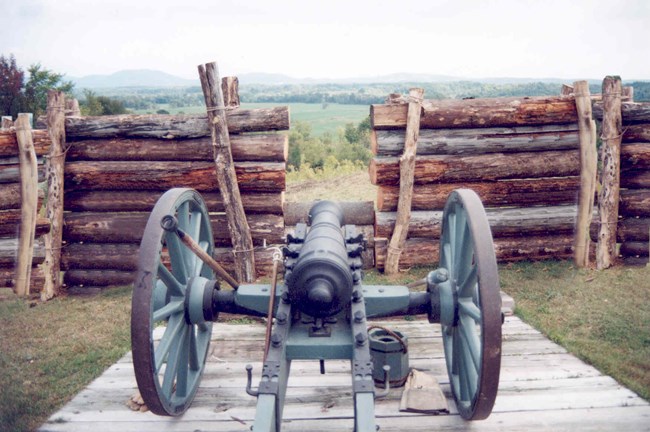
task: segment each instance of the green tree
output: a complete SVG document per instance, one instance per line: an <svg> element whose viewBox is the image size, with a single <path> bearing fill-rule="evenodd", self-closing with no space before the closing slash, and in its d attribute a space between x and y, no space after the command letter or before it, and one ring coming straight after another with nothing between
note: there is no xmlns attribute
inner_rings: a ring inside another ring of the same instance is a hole
<svg viewBox="0 0 650 432"><path fill-rule="evenodd" d="M8 115L14 117L20 110L22 95L21 91L23 86L24 78L24 71L17 66L14 54L7 57L0 55L0 112L3 116Z"/></svg>
<svg viewBox="0 0 650 432"><path fill-rule="evenodd" d="M36 117L45 113L47 106L47 94L48 90L52 89L69 93L71 92L74 86L72 82L63 80L63 75L44 68L38 63L28 67L29 78L25 84L24 93L24 102L22 110L26 112L31 112Z"/></svg>
<svg viewBox="0 0 650 432"><path fill-rule="evenodd" d="M83 115L92 116L110 115L119 114L124 114L128 112L124 105L121 101L104 96L98 96L92 91L88 89L84 89L84 99L80 103L80 108Z"/></svg>

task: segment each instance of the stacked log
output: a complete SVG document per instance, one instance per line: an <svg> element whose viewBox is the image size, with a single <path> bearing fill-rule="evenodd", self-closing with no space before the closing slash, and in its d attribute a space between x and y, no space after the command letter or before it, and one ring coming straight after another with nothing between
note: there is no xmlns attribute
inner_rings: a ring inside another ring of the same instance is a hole
<svg viewBox="0 0 650 432"><path fill-rule="evenodd" d="M5 121L5 128L0 129L0 287L16 288L16 273L19 231L22 219L21 210L22 196L18 141L15 128L11 127L8 121ZM33 293L40 291L43 284L43 274L38 266L44 261L44 246L42 241L39 237L49 231L50 223L45 217L36 217L35 235L29 291ZM31 131L35 153L38 163L38 181L44 181L44 173L43 156L48 154L50 143L47 131L37 130ZM43 191L39 189L37 206L40 210L43 200Z"/></svg>
<svg viewBox="0 0 650 432"><path fill-rule="evenodd" d="M623 132L621 148L621 185L617 239L621 243L619 253L626 263L635 264L645 264L649 263L650 247L650 104L635 103L636 109L625 108L631 104L622 103L623 121ZM633 117L625 114L629 112L640 113L646 111L646 117L637 114Z"/></svg>
<svg viewBox="0 0 650 432"><path fill-rule="evenodd" d="M416 265L431 265L437 263L442 212L448 194L456 188L469 188L476 191L485 205L492 230L497 258L503 262L531 259L568 258L572 256L580 169L579 138L575 100L572 96L552 97L508 98L431 101L423 101L415 170L415 180L408 237L400 259L400 267L405 268ZM405 99L394 98L383 105L373 105L370 110L373 129L371 146L375 156L369 167L371 182L378 186L377 212L375 218L375 259L377 267L382 268L387 253L387 239L392 235L399 192L399 174L398 157L404 146L407 104Z"/></svg>
<svg viewBox="0 0 650 432"><path fill-rule="evenodd" d="M62 252L62 269L66 271L63 282L69 287L87 288L129 284L137 264L138 249L149 214L159 197L167 190L174 187L191 187L202 193L209 211L216 247L215 258L228 269L232 270L232 250L223 204L217 183L210 134L206 116L170 115L122 115L98 117L66 117L66 134L71 146L67 154L65 173L65 209L64 246ZM270 274L273 255L262 247L283 242L285 231L283 212L285 181L285 165L288 153L288 136L270 131L289 129L288 108L277 108L248 110L236 108L226 112L236 173L242 195L242 201L256 250L257 276Z"/></svg>

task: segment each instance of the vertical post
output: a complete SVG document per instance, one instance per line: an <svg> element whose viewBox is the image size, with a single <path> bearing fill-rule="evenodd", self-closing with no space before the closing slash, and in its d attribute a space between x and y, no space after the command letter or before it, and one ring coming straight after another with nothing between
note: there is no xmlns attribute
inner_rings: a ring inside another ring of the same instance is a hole
<svg viewBox="0 0 650 432"><path fill-rule="evenodd" d="M601 159L602 164L601 181L601 188L599 196L599 215L600 223L597 250L597 269L603 269L610 267L616 259L616 240L619 202L620 178L620 152L622 129L621 99L622 89L621 79L617 76L608 76L604 79L602 88L603 106L602 136Z"/></svg>
<svg viewBox="0 0 650 432"><path fill-rule="evenodd" d="M81 116L81 113L79 103L77 99L72 98L70 99L66 99L65 104L65 115L68 116Z"/></svg>
<svg viewBox="0 0 650 432"><path fill-rule="evenodd" d="M50 220L51 228L48 234L44 235L45 247L45 258L43 266L45 278L44 286L41 296L42 300L47 300L59 294L61 290L60 267L63 222L64 196L64 173L66 144L65 129L65 96L63 92L52 90L48 90L47 118L46 122L51 142L50 151L46 161L46 170L48 186L48 199L46 207L46 217Z"/></svg>
<svg viewBox="0 0 650 432"><path fill-rule="evenodd" d="M407 237L411 214L416 152L420 126L421 108L424 89L420 88L412 88L409 92L409 100L404 151L400 159L400 186L396 221L392 236L390 240L384 270L386 274L397 274L399 266L399 259Z"/></svg>
<svg viewBox="0 0 650 432"><path fill-rule="evenodd" d="M208 121L211 131L214 158L219 189L223 200L233 248L236 278L241 282L252 282L255 278L255 269L253 245L249 227L243 207L233 162L229 138L226 114L221 84L218 74L217 64L215 62L197 66L206 104Z"/></svg>
<svg viewBox="0 0 650 432"><path fill-rule="evenodd" d="M596 126L592 116L592 107L588 81L576 81L574 85L574 91L579 130L580 154L580 186L574 245L574 261L577 267L585 267L589 266L590 238L590 228L592 219L597 176Z"/></svg>
<svg viewBox="0 0 650 432"><path fill-rule="evenodd" d="M224 107L234 109L239 108L240 104L238 85L239 85L238 78L230 76L222 78L222 89L224 101Z"/></svg>
<svg viewBox="0 0 650 432"><path fill-rule="evenodd" d="M27 114L19 114L16 123L16 135L19 151L21 190L21 218L18 242L15 291L18 296L24 296L29 295L33 255L38 196L38 173L37 160L33 143L30 119Z"/></svg>
<svg viewBox="0 0 650 432"><path fill-rule="evenodd" d="M10 116L2 116L1 120L0 129L8 129L12 127L13 125L12 117Z"/></svg>

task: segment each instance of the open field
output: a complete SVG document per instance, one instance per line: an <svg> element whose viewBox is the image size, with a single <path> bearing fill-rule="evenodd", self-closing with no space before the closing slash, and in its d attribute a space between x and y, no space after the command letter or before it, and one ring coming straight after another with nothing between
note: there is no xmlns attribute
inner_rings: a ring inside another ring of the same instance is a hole
<svg viewBox="0 0 650 432"><path fill-rule="evenodd" d="M273 107L280 106L289 106L290 112L290 118L292 123L297 121L309 123L312 128L312 134L315 136L322 136L326 131L336 135L338 128L342 128L348 123L352 123L357 124L369 115L369 105L327 104L326 108L321 104L299 103L243 103L241 106L248 109ZM166 110L171 114L182 112L186 114L198 114L205 113L205 106L198 106L173 108L166 104L161 104L156 108ZM156 110L135 110L134 113L139 114L155 113Z"/></svg>

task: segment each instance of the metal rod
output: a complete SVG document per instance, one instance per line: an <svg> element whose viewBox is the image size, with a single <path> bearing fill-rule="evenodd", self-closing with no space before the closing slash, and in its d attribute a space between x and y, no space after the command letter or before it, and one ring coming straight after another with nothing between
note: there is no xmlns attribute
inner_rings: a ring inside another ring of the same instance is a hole
<svg viewBox="0 0 650 432"><path fill-rule="evenodd" d="M408 289L416 288L421 286L425 286L427 284L427 280L426 278L422 278L424 279L417 280L406 285Z"/></svg>
<svg viewBox="0 0 650 432"><path fill-rule="evenodd" d="M273 317L275 305L275 301L277 282L277 270L279 261L274 255L272 273L271 287L269 299L269 304L267 316L267 320L264 351L263 361L266 361L268 354L271 336L273 321Z"/></svg>
<svg viewBox="0 0 650 432"><path fill-rule="evenodd" d="M178 221L175 216L167 215L162 218L161 223L162 228L166 231L176 233L184 245L196 255L218 275L230 285L235 290L239 287L239 283L208 254L202 249L190 235L181 230L178 226Z"/></svg>

